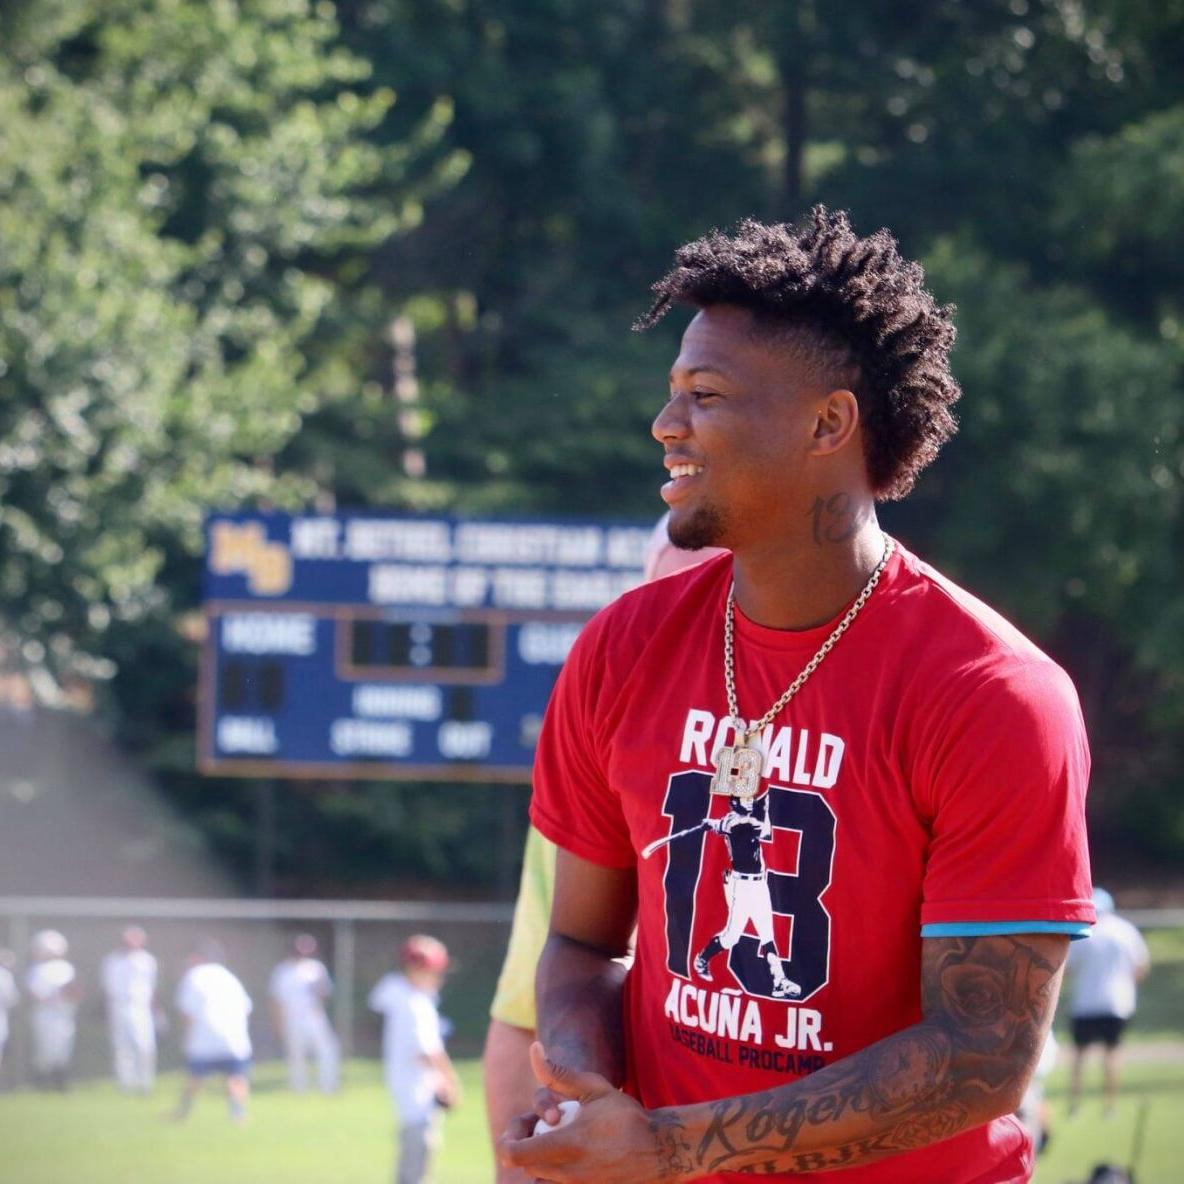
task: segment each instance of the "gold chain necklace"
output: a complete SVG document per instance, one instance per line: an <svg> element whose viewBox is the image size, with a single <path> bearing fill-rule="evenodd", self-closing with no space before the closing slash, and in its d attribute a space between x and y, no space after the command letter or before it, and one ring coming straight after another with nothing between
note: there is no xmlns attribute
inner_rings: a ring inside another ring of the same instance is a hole
<svg viewBox="0 0 1184 1184"><path fill-rule="evenodd" d="M894 540L886 535L882 556L859 595L822 645L782 695L760 719L746 727L740 715L735 686L734 667L734 618L735 584L730 587L725 614L724 645L725 688L729 712L738 735L738 743L721 747L714 760L716 771L711 781L710 793L751 799L758 792L763 763L763 753L750 745L752 738L774 719L795 696L849 627L873 593L895 548Z"/></svg>

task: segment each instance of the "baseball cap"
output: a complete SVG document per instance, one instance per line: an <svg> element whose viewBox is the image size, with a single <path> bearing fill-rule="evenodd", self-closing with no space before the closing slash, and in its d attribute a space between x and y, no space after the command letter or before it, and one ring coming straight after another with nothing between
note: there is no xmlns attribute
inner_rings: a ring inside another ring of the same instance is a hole
<svg viewBox="0 0 1184 1184"><path fill-rule="evenodd" d="M36 932L30 944L33 956L44 959L59 958L64 958L68 951L68 944L66 938L58 931L49 929Z"/></svg>
<svg viewBox="0 0 1184 1184"><path fill-rule="evenodd" d="M400 947L400 963L405 967L421 968L441 973L447 969L450 961L448 951L441 941L427 935L418 934L410 937Z"/></svg>

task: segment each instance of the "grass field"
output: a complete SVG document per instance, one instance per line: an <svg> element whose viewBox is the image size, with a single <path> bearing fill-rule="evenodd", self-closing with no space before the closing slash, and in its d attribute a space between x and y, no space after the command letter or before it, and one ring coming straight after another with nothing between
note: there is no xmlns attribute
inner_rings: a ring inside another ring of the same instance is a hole
<svg viewBox="0 0 1184 1184"><path fill-rule="evenodd" d="M232 1125L214 1086L199 1099L187 1123L175 1124L165 1118L179 1091L180 1075L164 1074L153 1098L124 1097L108 1083L80 1085L65 1096L19 1092L0 1095L0 1183L5 1184L390 1184L394 1152L392 1111L375 1062L353 1060L347 1067L346 1085L337 1096L293 1095L281 1088L282 1068L277 1062L259 1066L249 1120L243 1128ZM435 1184L484 1184L492 1175L492 1159L486 1143L478 1063L462 1062L465 1101L448 1119Z"/></svg>
<svg viewBox="0 0 1184 1184"><path fill-rule="evenodd" d="M336 1097L294 1096L282 1088L282 1067L273 1061L258 1067L249 1123L243 1129L232 1126L214 1089L200 1099L188 1123L177 1125L164 1118L179 1091L179 1075L164 1074L154 1098L124 1098L108 1082L81 1085L65 1096L17 1092L0 1093L0 1184L389 1184L394 1152L392 1115L375 1061L356 1060L349 1063L343 1092ZM1036 1184L1079 1184L1098 1162L1128 1163L1138 1107L1149 1105L1138 1184L1181 1184L1184 1174L1184 931L1150 934L1154 970L1142 997L1116 1117L1103 1118L1096 1064L1087 1075L1087 1086L1095 1086L1073 1119L1066 1114L1064 1067L1053 1073L1048 1088L1054 1119L1052 1143L1037 1169ZM473 1061L461 1061L465 1100L448 1118L435 1184L487 1184L491 1177L491 1157L485 1137L479 1066Z"/></svg>
<svg viewBox="0 0 1184 1184"><path fill-rule="evenodd" d="M106 1083L81 1086L66 1096L13 1093L0 1096L0 1183L19 1184L389 1184L394 1142L389 1107L374 1062L351 1062L346 1089L338 1097L293 1096L280 1088L280 1068L275 1064L261 1066L249 1123L241 1129L231 1125L215 1092L201 1099L187 1124L175 1125L164 1118L180 1079L167 1074L153 1099L124 1098ZM1078 1115L1070 1120L1065 1113L1063 1069L1053 1076L1050 1090L1055 1118L1052 1142L1036 1173L1036 1184L1063 1184L1085 1180L1092 1166L1100 1161L1128 1162L1137 1106L1150 1102L1139 1184L1178 1184L1184 1176L1184 1064L1169 1057L1128 1065L1118 1115L1103 1120L1100 1097L1088 1094ZM491 1179L491 1158L485 1143L479 1078L475 1061L462 1064L466 1093L464 1104L449 1117L435 1184L485 1184Z"/></svg>
<svg viewBox="0 0 1184 1184"><path fill-rule="evenodd" d="M1049 1095L1052 1106L1052 1140L1038 1164L1034 1184L1068 1184L1087 1180L1093 1166L1104 1161L1129 1167L1136 1117L1140 1107L1147 1106L1142 1154L1138 1163L1137 1184L1180 1184L1184 1174L1184 1053L1171 1054L1166 1048L1153 1060L1127 1063L1123 1076L1123 1090L1115 1117L1104 1118L1097 1073L1087 1072L1087 1085L1092 1082L1096 1089L1087 1091L1077 1115L1068 1117L1066 1102L1067 1073L1063 1067L1051 1077Z"/></svg>

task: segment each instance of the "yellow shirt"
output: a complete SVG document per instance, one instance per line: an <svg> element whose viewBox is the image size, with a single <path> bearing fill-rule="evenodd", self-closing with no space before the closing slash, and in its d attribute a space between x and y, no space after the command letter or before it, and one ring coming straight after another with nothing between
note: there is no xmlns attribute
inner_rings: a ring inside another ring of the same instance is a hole
<svg viewBox="0 0 1184 1184"><path fill-rule="evenodd" d="M534 983L536 969L548 932L555 879L556 847L532 827L527 836L519 890L507 952L490 1011L491 1016L500 1022L524 1029L534 1030L536 1026Z"/></svg>

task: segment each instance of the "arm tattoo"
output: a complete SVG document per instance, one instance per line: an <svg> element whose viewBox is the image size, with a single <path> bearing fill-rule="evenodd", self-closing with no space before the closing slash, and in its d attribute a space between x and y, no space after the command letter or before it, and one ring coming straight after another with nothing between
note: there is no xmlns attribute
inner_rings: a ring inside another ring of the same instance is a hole
<svg viewBox="0 0 1184 1184"><path fill-rule="evenodd" d="M685 1127L675 1111L659 1110L651 1113L649 1127L654 1139L658 1157L657 1168L659 1180L671 1179L676 1180L684 1174L693 1170L695 1166L691 1145L688 1140Z"/></svg>
<svg viewBox="0 0 1184 1184"><path fill-rule="evenodd" d="M1062 937L1021 935L929 940L924 941L921 989L924 1020L803 1080L776 1089L708 1103L702 1134L693 1148L695 1169L740 1171L757 1176L790 1170L808 1172L848 1166L927 1146L1015 1109L1051 1022L1067 943Z"/></svg>
<svg viewBox="0 0 1184 1184"><path fill-rule="evenodd" d="M620 999L625 971L605 953L553 934L545 945L536 980L539 1009L538 1028L539 1038L554 1059L571 1067L593 1069L617 1085L623 1080L625 1069L623 1011Z"/></svg>

